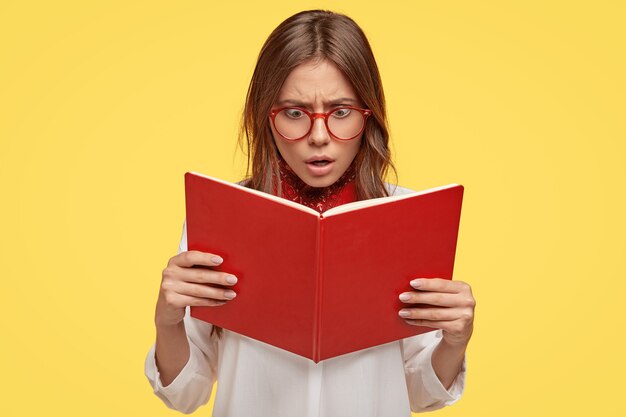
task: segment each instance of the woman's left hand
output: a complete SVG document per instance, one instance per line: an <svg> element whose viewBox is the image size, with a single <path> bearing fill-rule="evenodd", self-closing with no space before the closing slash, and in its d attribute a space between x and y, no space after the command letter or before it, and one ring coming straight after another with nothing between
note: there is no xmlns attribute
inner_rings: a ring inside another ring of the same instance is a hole
<svg viewBox="0 0 626 417"><path fill-rule="evenodd" d="M400 317L405 318L408 324L419 326L425 326L442 330L444 340L449 344L455 346L467 345L471 336L473 329L474 310L476 303L469 284L461 281L454 281L438 278L413 279L410 284L417 291L401 293L399 297L402 302L409 304L427 304L429 305L412 308L408 306L399 312Z"/></svg>

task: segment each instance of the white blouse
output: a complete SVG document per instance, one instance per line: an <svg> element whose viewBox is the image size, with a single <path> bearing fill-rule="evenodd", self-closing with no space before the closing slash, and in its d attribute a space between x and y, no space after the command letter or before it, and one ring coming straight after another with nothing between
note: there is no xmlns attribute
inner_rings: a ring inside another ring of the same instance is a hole
<svg viewBox="0 0 626 417"><path fill-rule="evenodd" d="M188 307L184 321L190 348L190 358L177 377L167 386L162 386L155 360L155 346L151 348L145 361L145 372L155 393L169 407L189 414L209 400L214 382L218 380L213 417L291 417L295 416L312 417L387 417L410 416L410 412L432 411L454 403L461 397L465 383L466 365L464 360L462 368L449 390L445 389L434 372L431 361L432 352L443 336L439 330L347 354L315 363L311 360L225 329L221 338L211 334L212 325L190 317ZM187 251L186 229L183 225L183 234L178 252ZM397 187L391 190L394 195L410 193L408 189Z"/></svg>

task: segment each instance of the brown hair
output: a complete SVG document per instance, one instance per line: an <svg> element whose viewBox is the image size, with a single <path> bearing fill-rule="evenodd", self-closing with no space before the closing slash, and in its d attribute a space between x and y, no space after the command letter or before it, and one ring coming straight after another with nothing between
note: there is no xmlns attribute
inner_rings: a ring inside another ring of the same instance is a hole
<svg viewBox="0 0 626 417"><path fill-rule="evenodd" d="M279 154L271 132L269 114L287 77L295 67L308 61L318 62L327 59L336 65L345 75L364 105L374 113L368 119L362 138L361 148L355 158L356 177L355 182L358 200L387 196L388 192L385 186L384 179L388 171L396 172L391 160L384 91L375 58L364 32L351 18L342 14L324 10L311 10L298 13L283 21L270 35L261 49L248 90L239 133L239 145L248 158L245 185L250 188L270 193L275 189L280 193L281 185L272 183L280 180L278 160ZM222 328L214 327L219 337Z"/></svg>
<svg viewBox="0 0 626 417"><path fill-rule="evenodd" d="M388 195L383 182L389 168L395 173L388 145L389 138L384 93L378 68L368 40L359 26L349 16L325 10L311 10L298 13L283 21L270 35L261 49L248 90L240 127L239 144L246 154L248 164L246 186L269 193L275 188L272 182L280 177L278 173L278 152L271 133L269 118L270 111L286 78L295 67L310 60L319 61L326 59L334 63L345 75L366 107L372 110L373 114L368 120L363 135L362 145L355 159L357 196L359 200L374 198ZM244 135L247 142L244 150Z"/></svg>

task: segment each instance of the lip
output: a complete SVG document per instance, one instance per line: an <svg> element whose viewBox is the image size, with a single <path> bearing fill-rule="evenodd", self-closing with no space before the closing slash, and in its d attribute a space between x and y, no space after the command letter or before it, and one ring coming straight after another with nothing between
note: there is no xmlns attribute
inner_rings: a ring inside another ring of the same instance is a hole
<svg viewBox="0 0 626 417"><path fill-rule="evenodd" d="M310 160L311 161L306 163L307 169L308 169L310 174L314 176L323 176L328 174L332 171L334 163L334 161L329 159L326 159L330 162L324 166L317 166L311 163L311 162L317 160L320 160L315 158Z"/></svg>
<svg viewBox="0 0 626 417"><path fill-rule="evenodd" d="M317 155L319 156L314 156L306 160L305 162L308 164L314 161L325 160L332 162L330 163L334 162L334 159L325 155Z"/></svg>

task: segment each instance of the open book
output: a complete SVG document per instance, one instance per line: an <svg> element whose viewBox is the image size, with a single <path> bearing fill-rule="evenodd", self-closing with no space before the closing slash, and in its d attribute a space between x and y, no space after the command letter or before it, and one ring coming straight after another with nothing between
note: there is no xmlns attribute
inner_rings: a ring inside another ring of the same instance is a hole
<svg viewBox="0 0 626 417"><path fill-rule="evenodd" d="M288 200L189 171L185 174L186 216L188 249L221 255L225 262L215 269L231 273L238 277L238 283L232 287L237 294L236 298L219 307L191 307L191 316L311 359L315 362L433 330L426 327L411 326L397 315L401 308L411 306L398 301L399 293L413 290L408 283L415 278L452 278L463 191L462 185L452 184L411 194L360 201L339 206L322 213Z"/></svg>

